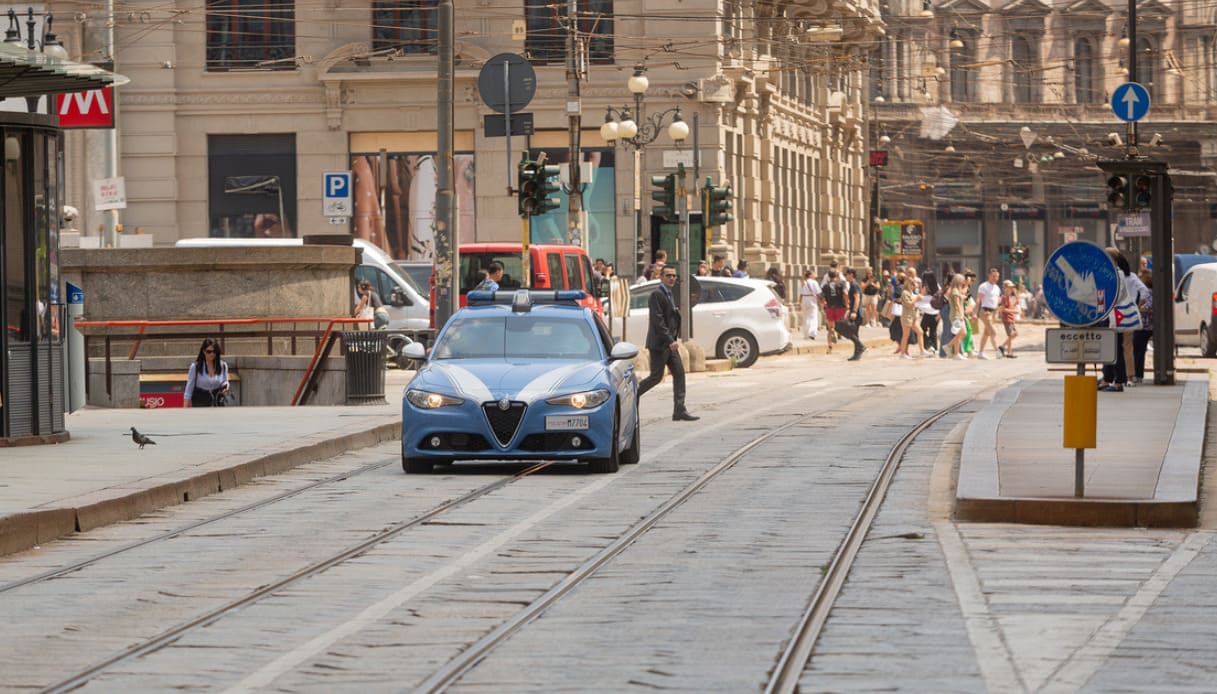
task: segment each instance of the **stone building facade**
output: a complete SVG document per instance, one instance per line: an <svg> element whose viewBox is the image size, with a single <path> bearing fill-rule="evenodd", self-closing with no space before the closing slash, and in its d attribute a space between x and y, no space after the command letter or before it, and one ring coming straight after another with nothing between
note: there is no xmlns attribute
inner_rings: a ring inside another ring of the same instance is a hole
<svg viewBox="0 0 1217 694"><path fill-rule="evenodd" d="M1176 252L1212 252L1217 232L1217 196L1213 168L1217 161L1217 15L1211 7L1183 2L1145 0L1136 4L1135 37L1130 36L1127 3L1092 0L1045 2L1038 0L906 0L885 5L886 34L870 54L870 147L889 151L888 166L870 172L879 189L878 218L924 220L932 258L926 264L941 272L998 265L1004 276L1020 275L1037 285L1046 258L1063 242L1076 239L1119 245L1134 254L1149 251L1149 238L1119 238L1113 230L1120 212L1108 204L1107 179L1095 162L1135 155L1168 161L1174 186L1174 245ZM1139 143L1130 149L1128 128L1113 112L1109 98L1118 85L1134 79L1148 88L1153 106L1138 126ZM1013 245L1027 246L1028 263L1011 263L1009 252Z"/></svg>
<svg viewBox="0 0 1217 694"><path fill-rule="evenodd" d="M119 173L125 177L128 206L120 215L126 234L139 228L161 245L196 236L301 235L334 231L322 213L322 172L352 170L357 181L352 233L378 242L398 258L423 259L433 252L434 159L436 150L437 37L434 0L275 2L244 0L163 3L135 0L115 16L115 69L132 78L118 95ZM590 253L616 261L620 274L632 275L635 185L642 201L641 252L673 245L675 228L649 215L649 180L691 160L690 140L674 144L664 132L642 149L636 173L633 148L600 138L607 108L635 107L625 82L639 68L650 78L644 109L654 115L678 107L686 123L699 122L700 178L734 187L734 221L712 231L706 245L695 232L694 258L711 252L748 260L757 276L774 264L789 278L833 258L863 264L866 253L866 55L881 30L878 3L871 0L805 0L775 3L752 0L692 0L675 5L657 0L578 0L578 69L582 111L581 148L592 173L584 200ZM516 241L522 236L515 197L508 194L522 150L563 164L569 141L566 3L520 2L497 6L481 0L456 0L455 141L460 241ZM500 52L525 55L536 72L537 91L526 111L533 114L534 134L514 137L510 162L505 137L486 137L483 119L492 112L479 97L478 74L487 61ZM69 134L68 200L86 213L81 228L90 236L101 222L91 203L91 180L102 177L96 133ZM106 58L96 36L106 18L82 11L64 31L69 51L87 61ZM563 209L533 221L533 242L566 241L565 195ZM79 8L52 3L67 17Z"/></svg>

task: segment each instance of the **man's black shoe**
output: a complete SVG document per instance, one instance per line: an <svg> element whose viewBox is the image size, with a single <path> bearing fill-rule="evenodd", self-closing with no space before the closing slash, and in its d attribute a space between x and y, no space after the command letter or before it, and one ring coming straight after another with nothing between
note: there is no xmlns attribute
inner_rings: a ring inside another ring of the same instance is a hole
<svg viewBox="0 0 1217 694"><path fill-rule="evenodd" d="M861 359L862 353L860 352L854 354L846 360L849 361L856 361Z"/></svg>
<svg viewBox="0 0 1217 694"><path fill-rule="evenodd" d="M688 412L681 412L673 415L673 421L697 421L701 417L693 415Z"/></svg>

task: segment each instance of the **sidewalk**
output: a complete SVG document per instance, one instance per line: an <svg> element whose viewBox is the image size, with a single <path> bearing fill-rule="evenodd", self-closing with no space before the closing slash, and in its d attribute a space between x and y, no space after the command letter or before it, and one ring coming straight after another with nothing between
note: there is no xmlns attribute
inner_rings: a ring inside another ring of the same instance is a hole
<svg viewBox="0 0 1217 694"><path fill-rule="evenodd" d="M1019 382L1002 390L970 421L962 447L957 492L956 516L961 520L1092 526L1193 527L1198 521L1199 481L1208 407L1208 375L1182 375L1175 386L1142 385L1119 393L1098 393L1097 448L1084 450L1084 498L1074 497L1075 450L1063 448L1063 377Z"/></svg>
<svg viewBox="0 0 1217 694"><path fill-rule="evenodd" d="M21 551L76 531L84 531L231 488L256 478L400 437L400 391L412 372L389 370L385 390L388 404L363 406L220 408L198 411L190 409L111 409L88 407L66 416L70 440L63 444L4 448L0 465L0 555ZM157 442L141 450L131 439L131 426Z"/></svg>

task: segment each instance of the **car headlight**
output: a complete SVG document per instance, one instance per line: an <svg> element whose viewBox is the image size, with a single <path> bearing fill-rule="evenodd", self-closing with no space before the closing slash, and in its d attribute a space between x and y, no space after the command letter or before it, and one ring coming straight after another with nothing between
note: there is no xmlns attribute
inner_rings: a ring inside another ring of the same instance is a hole
<svg viewBox="0 0 1217 694"><path fill-rule="evenodd" d="M580 409L595 407L607 401L612 396L608 390L600 389L596 390L580 392L567 395L546 400L548 404L555 405L568 406Z"/></svg>
<svg viewBox="0 0 1217 694"><path fill-rule="evenodd" d="M447 406L456 406L465 402L461 399L437 393L412 389L407 391L405 397L414 406L421 409L434 409Z"/></svg>

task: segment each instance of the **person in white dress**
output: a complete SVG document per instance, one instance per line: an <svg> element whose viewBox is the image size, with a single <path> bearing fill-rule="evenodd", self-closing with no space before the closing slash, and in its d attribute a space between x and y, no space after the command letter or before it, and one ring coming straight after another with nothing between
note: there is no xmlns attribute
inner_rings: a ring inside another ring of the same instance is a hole
<svg viewBox="0 0 1217 694"><path fill-rule="evenodd" d="M800 287L800 302L802 314L804 338L815 340L818 334L819 314L819 304L822 292L820 284L815 279L811 270L807 269L803 274L803 281Z"/></svg>

